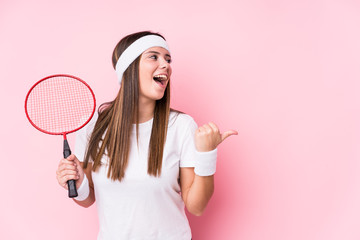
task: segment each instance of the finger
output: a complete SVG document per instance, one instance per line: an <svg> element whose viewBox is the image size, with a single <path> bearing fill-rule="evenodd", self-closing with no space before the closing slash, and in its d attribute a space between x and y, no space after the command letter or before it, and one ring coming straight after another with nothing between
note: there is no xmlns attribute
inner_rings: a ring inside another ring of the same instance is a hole
<svg viewBox="0 0 360 240"><path fill-rule="evenodd" d="M78 174L78 170L76 169L72 170L67 170L59 171L58 173L59 177L63 177L67 175L76 175Z"/></svg>
<svg viewBox="0 0 360 240"><path fill-rule="evenodd" d="M219 132L219 130L216 124L212 122L209 122L208 124L212 129L214 132Z"/></svg>
<svg viewBox="0 0 360 240"><path fill-rule="evenodd" d="M57 171L59 173L60 173L67 170L77 171L77 168L75 164L71 162L72 163L63 163L58 166Z"/></svg>
<svg viewBox="0 0 360 240"><path fill-rule="evenodd" d="M74 161L76 159L77 159L75 155L73 154L72 154L66 158L67 160Z"/></svg>
<svg viewBox="0 0 360 240"><path fill-rule="evenodd" d="M79 169L82 169L83 165L83 163L78 160L76 156L75 157L74 162L76 167Z"/></svg>
<svg viewBox="0 0 360 240"><path fill-rule="evenodd" d="M68 181L73 179L74 180L78 180L80 178L79 175L75 174L70 174L62 176L57 176L57 178L59 185L65 188L66 189L68 189L67 183Z"/></svg>
<svg viewBox="0 0 360 240"><path fill-rule="evenodd" d="M212 128L207 124L206 124L201 127L203 127L205 132L210 133L208 132L212 132Z"/></svg>
<svg viewBox="0 0 360 240"><path fill-rule="evenodd" d="M64 170L74 170L76 169L76 165L74 163L70 162L71 163L63 163L59 165L57 170L60 172Z"/></svg>
<svg viewBox="0 0 360 240"><path fill-rule="evenodd" d="M198 128L198 132L205 132L205 128L202 126Z"/></svg>
<svg viewBox="0 0 360 240"><path fill-rule="evenodd" d="M67 171L65 172L66 171L62 172L58 175L58 177L62 182L66 182L70 179L74 179L77 180L80 175L79 174L77 171Z"/></svg>
<svg viewBox="0 0 360 240"><path fill-rule="evenodd" d="M76 156L74 154L74 162L79 165L80 165L80 162Z"/></svg>
<svg viewBox="0 0 360 240"><path fill-rule="evenodd" d="M75 162L73 160L63 159L62 159L59 164L60 165L65 165L63 164L68 165L75 165Z"/></svg>
<svg viewBox="0 0 360 240"><path fill-rule="evenodd" d="M66 159L63 159L60 164L59 166L76 166L76 163L74 161L70 161Z"/></svg>
<svg viewBox="0 0 360 240"><path fill-rule="evenodd" d="M58 175L57 178L57 180L60 186L66 189L68 189L66 182L67 181L62 180L62 177L61 179Z"/></svg>
<svg viewBox="0 0 360 240"><path fill-rule="evenodd" d="M77 181L79 178L78 176L74 175L66 175L66 176L60 179L59 182L60 185L67 189L68 185L68 181L71 180Z"/></svg>
<svg viewBox="0 0 360 240"><path fill-rule="evenodd" d="M73 172L69 172L62 174L58 177L62 183L66 183L67 181L72 179L76 180L79 179L79 174L75 171L71 171Z"/></svg>
<svg viewBox="0 0 360 240"><path fill-rule="evenodd" d="M229 130L231 131L227 131L221 134L221 141L223 141L228 137L232 135L238 135L238 132L234 130Z"/></svg>

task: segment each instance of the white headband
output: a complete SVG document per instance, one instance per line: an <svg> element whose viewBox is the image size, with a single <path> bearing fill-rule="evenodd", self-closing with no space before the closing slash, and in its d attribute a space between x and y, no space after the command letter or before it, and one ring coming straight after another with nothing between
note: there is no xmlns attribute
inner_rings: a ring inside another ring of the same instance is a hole
<svg viewBox="0 0 360 240"><path fill-rule="evenodd" d="M165 40L161 37L157 35L149 35L142 37L137 40L130 45L121 55L118 60L115 68L119 83L121 84L123 74L132 62L146 50L152 47L161 47L169 51L170 52L169 48Z"/></svg>

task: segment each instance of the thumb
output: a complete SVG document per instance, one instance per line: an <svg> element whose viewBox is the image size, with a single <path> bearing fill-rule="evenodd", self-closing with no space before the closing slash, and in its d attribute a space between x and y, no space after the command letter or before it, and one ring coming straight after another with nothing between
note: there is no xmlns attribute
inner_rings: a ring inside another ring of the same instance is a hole
<svg viewBox="0 0 360 240"><path fill-rule="evenodd" d="M72 155L69 155L66 159L71 161L75 161L76 157L74 154L70 154Z"/></svg>
<svg viewBox="0 0 360 240"><path fill-rule="evenodd" d="M238 135L238 132L234 130L231 130L227 131L221 134L221 141L223 141L227 138L232 135Z"/></svg>
<svg viewBox="0 0 360 240"><path fill-rule="evenodd" d="M82 170L83 163L79 161L77 157L75 155L74 157L74 162L75 162L78 169L78 170Z"/></svg>
<svg viewBox="0 0 360 240"><path fill-rule="evenodd" d="M76 156L74 155L73 154L74 158L74 162L77 164L80 164L80 162Z"/></svg>

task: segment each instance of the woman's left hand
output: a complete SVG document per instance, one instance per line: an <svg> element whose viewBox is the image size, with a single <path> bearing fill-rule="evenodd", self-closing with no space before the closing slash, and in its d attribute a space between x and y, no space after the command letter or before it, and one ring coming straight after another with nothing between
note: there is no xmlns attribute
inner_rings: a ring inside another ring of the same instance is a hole
<svg viewBox="0 0 360 240"><path fill-rule="evenodd" d="M237 135L238 133L237 131L231 130L221 133L217 126L214 123L210 122L209 123L202 126L197 129L195 133L195 145L198 152L205 152L214 150L216 147L228 137L232 135Z"/></svg>

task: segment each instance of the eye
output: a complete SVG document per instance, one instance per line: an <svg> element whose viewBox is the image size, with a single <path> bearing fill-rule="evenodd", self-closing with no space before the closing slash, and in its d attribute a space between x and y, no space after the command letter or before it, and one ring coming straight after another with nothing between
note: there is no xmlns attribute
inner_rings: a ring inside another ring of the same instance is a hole
<svg viewBox="0 0 360 240"><path fill-rule="evenodd" d="M149 57L155 60L159 59L158 58L158 56L156 55L152 55Z"/></svg>
<svg viewBox="0 0 360 240"><path fill-rule="evenodd" d="M167 59L166 61L170 64L171 62L172 64L172 59Z"/></svg>

